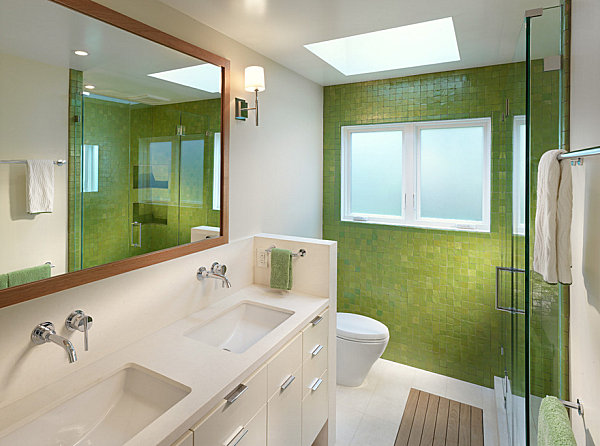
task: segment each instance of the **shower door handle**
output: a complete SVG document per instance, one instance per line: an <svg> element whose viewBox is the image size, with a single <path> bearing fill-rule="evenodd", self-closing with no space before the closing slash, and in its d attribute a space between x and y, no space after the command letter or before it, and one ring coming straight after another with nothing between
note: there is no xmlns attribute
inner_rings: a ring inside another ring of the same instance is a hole
<svg viewBox="0 0 600 446"><path fill-rule="evenodd" d="M512 274L516 273L520 273L524 274L526 270L517 268L509 267L504 267L496 266L496 270L495 281L496 287L495 306L496 310L502 311L514 314L523 314L526 312L523 310L518 308L502 306L499 301L500 299L500 278L501 272L509 272Z"/></svg>
<svg viewBox="0 0 600 446"><path fill-rule="evenodd" d="M135 221L131 223L131 246L134 247L141 247L142 245L142 223ZM137 244L134 240L134 231L135 227L138 227L138 239Z"/></svg>

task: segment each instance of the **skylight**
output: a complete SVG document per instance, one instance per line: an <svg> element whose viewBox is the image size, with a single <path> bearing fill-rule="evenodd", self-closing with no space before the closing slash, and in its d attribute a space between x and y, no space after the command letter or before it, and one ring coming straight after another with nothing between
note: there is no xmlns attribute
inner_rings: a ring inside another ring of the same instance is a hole
<svg viewBox="0 0 600 446"><path fill-rule="evenodd" d="M221 89L221 68L211 64L204 64L177 69L149 74L147 75L152 77L211 93L220 93Z"/></svg>
<svg viewBox="0 0 600 446"><path fill-rule="evenodd" d="M440 19L347 37L304 45L310 51L346 76L420 66L456 61L460 60L460 56L452 17Z"/></svg>

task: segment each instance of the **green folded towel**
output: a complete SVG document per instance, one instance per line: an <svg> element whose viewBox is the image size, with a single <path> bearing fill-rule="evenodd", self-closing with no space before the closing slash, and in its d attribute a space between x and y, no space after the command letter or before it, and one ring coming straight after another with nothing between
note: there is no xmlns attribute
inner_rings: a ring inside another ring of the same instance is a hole
<svg viewBox="0 0 600 446"><path fill-rule="evenodd" d="M562 403L556 397L548 396L542 400L539 412L538 425L538 446L577 446L571 426L567 411Z"/></svg>
<svg viewBox="0 0 600 446"><path fill-rule="evenodd" d="M15 271L8 273L8 286L12 287L48 278L51 276L51 264L44 264L42 265Z"/></svg>
<svg viewBox="0 0 600 446"><path fill-rule="evenodd" d="M8 274L0 274L0 290L7 288L8 288Z"/></svg>
<svg viewBox="0 0 600 446"><path fill-rule="evenodd" d="M271 288L286 290L290 290L292 287L292 256L290 250L273 248L271 252L271 271L270 284Z"/></svg>

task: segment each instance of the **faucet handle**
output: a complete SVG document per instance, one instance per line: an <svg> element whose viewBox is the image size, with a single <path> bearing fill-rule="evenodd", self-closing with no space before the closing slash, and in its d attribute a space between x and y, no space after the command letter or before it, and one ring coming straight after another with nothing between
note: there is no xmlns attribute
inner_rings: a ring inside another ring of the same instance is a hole
<svg viewBox="0 0 600 446"><path fill-rule="evenodd" d="M211 267L211 272L215 274L223 275L223 277L226 273L227 269L226 265L222 264L224 265L219 264L219 262L214 262Z"/></svg>
<svg viewBox="0 0 600 446"><path fill-rule="evenodd" d="M66 328L70 331L74 331L76 330L84 333L84 347L85 351L89 351L88 340L88 332L91 328L93 324L93 319L91 316L87 315L81 310L75 310L69 315L65 321Z"/></svg>
<svg viewBox="0 0 600 446"><path fill-rule="evenodd" d="M51 334L56 334L55 328L52 322L44 322L37 325L33 330L31 334L31 339L34 344L39 345L43 344L48 342L48 336Z"/></svg>

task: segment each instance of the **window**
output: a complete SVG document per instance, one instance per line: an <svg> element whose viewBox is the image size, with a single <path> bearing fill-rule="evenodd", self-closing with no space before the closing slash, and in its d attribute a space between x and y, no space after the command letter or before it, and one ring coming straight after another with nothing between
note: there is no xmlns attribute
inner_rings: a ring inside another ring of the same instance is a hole
<svg viewBox="0 0 600 446"><path fill-rule="evenodd" d="M221 196L220 192L221 184L221 134L218 132L214 134L214 153L213 176L213 197L212 204L213 210L220 210L220 202Z"/></svg>
<svg viewBox="0 0 600 446"><path fill-rule="evenodd" d="M525 156L526 146L525 142L526 136L526 121L525 116L515 116L513 123L513 234L525 235Z"/></svg>
<svg viewBox="0 0 600 446"><path fill-rule="evenodd" d="M84 145L82 165L83 165L82 180L82 184L83 192L98 192L99 168L99 145Z"/></svg>
<svg viewBox="0 0 600 446"><path fill-rule="evenodd" d="M487 118L474 119L375 125L352 126L342 127L342 220L418 227L489 232L490 226L491 119Z"/></svg>

